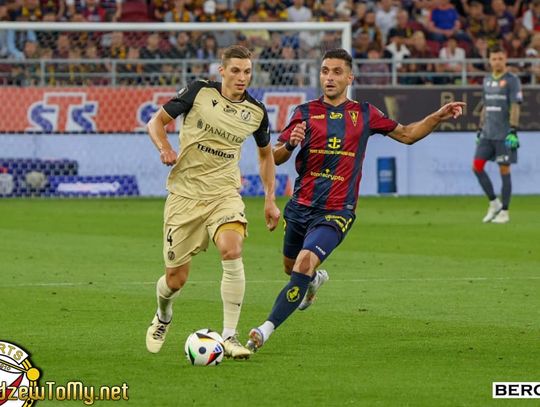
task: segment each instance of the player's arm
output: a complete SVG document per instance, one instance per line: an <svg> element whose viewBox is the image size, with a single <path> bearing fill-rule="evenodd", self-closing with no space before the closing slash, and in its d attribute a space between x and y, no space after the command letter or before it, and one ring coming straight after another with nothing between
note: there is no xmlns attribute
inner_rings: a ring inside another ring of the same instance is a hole
<svg viewBox="0 0 540 407"><path fill-rule="evenodd" d="M510 117L509 119L510 127L517 129L519 126L520 112L520 104L516 102L511 104L510 111Z"/></svg>
<svg viewBox="0 0 540 407"><path fill-rule="evenodd" d="M290 121L279 136L278 141L275 145L273 151L274 161L276 165L280 165L290 159L294 150L305 138L306 122L303 118L303 116L299 107L296 107Z"/></svg>
<svg viewBox="0 0 540 407"><path fill-rule="evenodd" d="M271 232L277 227L280 215L280 211L275 202L275 167L270 140L269 123L267 113L265 108L262 106L264 112L263 119L260 126L253 134L258 147L259 165L259 172L263 185L265 193L265 202L264 209L266 225Z"/></svg>
<svg viewBox="0 0 540 407"><path fill-rule="evenodd" d="M479 128L482 129L484 125L485 121L485 106L482 106L480 113Z"/></svg>
<svg viewBox="0 0 540 407"><path fill-rule="evenodd" d="M282 142L278 141L275 145L273 151L273 155L275 164L279 165L287 161L291 157L292 153L296 147L298 145L304 140L305 136L306 122L304 121L293 127L289 138L286 142Z"/></svg>
<svg viewBox="0 0 540 407"><path fill-rule="evenodd" d="M264 188L265 194L265 203L264 208L266 224L267 228L272 231L277 227L280 215L280 211L275 202L275 166L270 143L268 145L259 149L259 171Z"/></svg>
<svg viewBox="0 0 540 407"><path fill-rule="evenodd" d="M451 118L458 118L462 113L465 103L461 102L454 102L443 105L440 109L417 122L411 124L405 125L398 124L394 130L388 133L390 137L404 144L413 144L430 134L441 122Z"/></svg>
<svg viewBox="0 0 540 407"><path fill-rule="evenodd" d="M170 100L158 110L150 120L147 125L148 132L152 141L160 153L161 162L169 166L174 165L176 161L177 155L168 140L166 128L167 124L177 117L188 112L193 105L196 96L201 88L207 85L207 81L195 81L188 86L180 90L175 97Z"/></svg>
<svg viewBox="0 0 540 407"><path fill-rule="evenodd" d="M150 137L160 154L160 158L163 164L170 166L176 162L177 154L172 147L168 140L166 126L174 119L161 107L155 115L150 120L147 125L148 132Z"/></svg>

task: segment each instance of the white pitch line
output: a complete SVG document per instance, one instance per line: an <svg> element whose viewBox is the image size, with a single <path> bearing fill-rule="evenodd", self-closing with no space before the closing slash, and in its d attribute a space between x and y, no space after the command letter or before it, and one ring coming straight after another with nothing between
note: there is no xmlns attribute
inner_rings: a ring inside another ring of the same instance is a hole
<svg viewBox="0 0 540 407"><path fill-rule="evenodd" d="M376 278L354 279L330 279L334 283L358 283L381 282L419 282L468 281L497 281L520 280L540 280L540 276L530 276L528 277L474 277L452 278ZM32 283L27 283L0 285L0 288L35 287L80 287L87 286L89 287L107 285L107 286L156 285L155 281L110 282L101 281L103 282L54 282ZM286 282L286 279L278 280L251 280L247 279L247 284L261 284L278 283L282 284ZM221 281L195 281L191 280L187 283L194 284L219 284Z"/></svg>

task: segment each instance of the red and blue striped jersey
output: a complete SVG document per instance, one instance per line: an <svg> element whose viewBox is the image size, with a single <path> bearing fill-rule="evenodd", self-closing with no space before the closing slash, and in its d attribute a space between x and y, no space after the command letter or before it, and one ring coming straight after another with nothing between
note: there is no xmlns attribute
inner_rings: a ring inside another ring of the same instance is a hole
<svg viewBox="0 0 540 407"><path fill-rule="evenodd" d="M293 200L300 204L327 210L356 209L362 172L362 165L369 137L374 133L387 134L395 129L398 123L390 119L377 108L366 102L361 103L349 100L338 106L333 106L323 102L322 98L297 106L290 121L279 137L279 141L284 143L289 140L292 131L296 125L304 121L306 125L305 137L296 158L296 170L298 174L294 187Z"/></svg>

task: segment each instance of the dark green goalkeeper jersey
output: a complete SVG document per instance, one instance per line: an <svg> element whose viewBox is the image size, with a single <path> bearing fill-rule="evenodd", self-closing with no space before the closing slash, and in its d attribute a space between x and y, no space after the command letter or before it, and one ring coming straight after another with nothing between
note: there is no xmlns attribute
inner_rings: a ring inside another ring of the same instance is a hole
<svg viewBox="0 0 540 407"><path fill-rule="evenodd" d="M508 134L510 127L510 108L512 103L522 103L522 97L521 84L518 77L512 73L506 72L502 77L495 79L491 74L485 77L483 83L483 102L485 111L485 115L482 133L482 138L494 140L504 140Z"/></svg>

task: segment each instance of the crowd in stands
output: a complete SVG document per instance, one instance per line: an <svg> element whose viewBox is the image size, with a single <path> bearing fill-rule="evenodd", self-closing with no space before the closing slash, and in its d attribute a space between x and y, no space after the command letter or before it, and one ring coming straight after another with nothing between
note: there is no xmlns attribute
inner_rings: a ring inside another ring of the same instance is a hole
<svg viewBox="0 0 540 407"><path fill-rule="evenodd" d="M511 65L511 69L522 76L523 82L540 83L540 0L232 0L0 0L0 20L5 21L136 22L305 22L352 21L352 54L356 58L357 84L382 85L390 83L391 66L386 60L391 60L399 73L419 74L399 77L402 84L461 83L464 58L483 59L466 65L469 83L480 83L482 76L489 71L486 60L489 47L496 44L504 46L510 58L524 58L526 62ZM0 75L3 84L24 86L36 84L57 85L109 84L106 73L114 69L120 84L174 85L183 81L182 70L188 70L190 77L202 76L217 77L216 61L225 47L233 43L246 45L253 50L261 72L265 72L270 85L309 85L317 79L316 66L298 61L317 60L323 51L341 44L340 32L313 33L269 32L261 30L211 33L196 31L140 33L47 32L0 30ZM63 62L46 64L47 77L43 78L43 65L36 62L41 59ZM177 64L179 60L192 60L188 67ZM77 63L82 59L92 62L85 64Z"/></svg>

